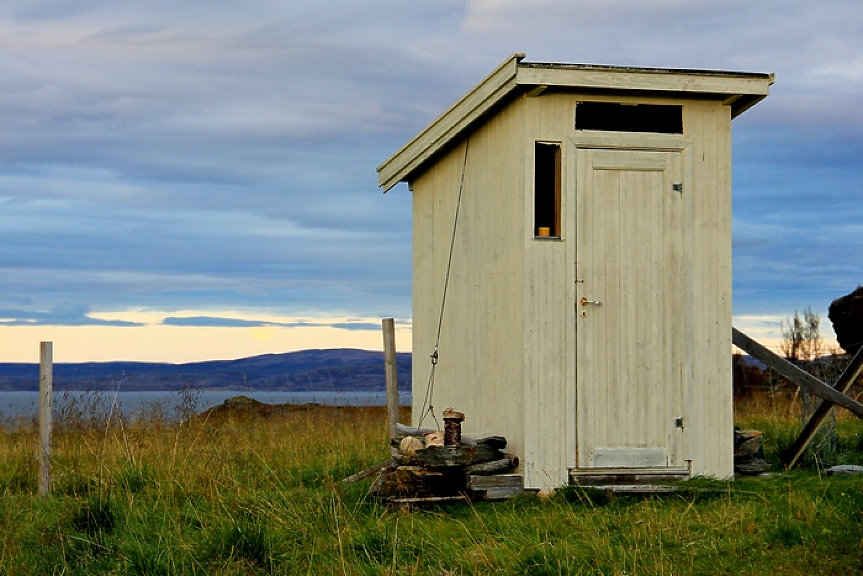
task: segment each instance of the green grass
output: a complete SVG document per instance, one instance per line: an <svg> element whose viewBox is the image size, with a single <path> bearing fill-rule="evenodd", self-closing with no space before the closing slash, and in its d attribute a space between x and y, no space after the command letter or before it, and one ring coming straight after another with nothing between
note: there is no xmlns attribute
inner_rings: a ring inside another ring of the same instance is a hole
<svg viewBox="0 0 863 576"><path fill-rule="evenodd" d="M504 503L478 503L411 511L386 508L367 496L369 481L344 486L341 478L387 458L383 410L371 408L340 409L320 407L265 419L193 420L174 427L157 418L137 423L100 422L94 426L62 425L55 434L55 484L51 498L36 496L35 430L0 432L0 574L238 574L431 574L534 574L850 574L863 572L863 479L826 477L816 468L730 482L698 480L672 496L613 496L570 487L545 500L527 495ZM801 425L792 408L762 399L738 404L737 424L765 431L767 458L777 464L779 450L793 440ZM839 419L840 457L850 462L860 462L857 420Z"/></svg>

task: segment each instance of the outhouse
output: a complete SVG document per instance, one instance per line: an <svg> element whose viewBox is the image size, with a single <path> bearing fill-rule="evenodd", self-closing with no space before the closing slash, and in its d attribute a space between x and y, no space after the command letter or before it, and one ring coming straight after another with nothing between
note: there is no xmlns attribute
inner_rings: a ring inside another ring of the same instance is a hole
<svg viewBox="0 0 863 576"><path fill-rule="evenodd" d="M773 74L528 62L523 54L514 54L379 167L379 183L385 192L401 181L408 182L413 201L413 420L428 426L448 406L465 413L464 435L503 435L520 460L526 487L540 488L599 478L638 479L699 476L724 477L733 475L732 343L731 120L767 96Z"/></svg>

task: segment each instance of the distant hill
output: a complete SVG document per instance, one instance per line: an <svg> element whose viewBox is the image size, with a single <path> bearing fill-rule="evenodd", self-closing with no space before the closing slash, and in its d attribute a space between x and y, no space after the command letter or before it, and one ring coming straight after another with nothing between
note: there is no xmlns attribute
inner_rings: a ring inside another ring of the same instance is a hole
<svg viewBox="0 0 863 576"><path fill-rule="evenodd" d="M385 389L383 352L352 349L326 349L262 355L234 360L212 361L183 364L129 362L58 363L54 365L54 385L56 390L114 390L118 388L127 391L176 391L184 387L217 390L347 391L381 391ZM0 391L38 390L39 364L0 363ZM398 353L397 358L398 381L400 390L409 392L411 376L411 353Z"/></svg>

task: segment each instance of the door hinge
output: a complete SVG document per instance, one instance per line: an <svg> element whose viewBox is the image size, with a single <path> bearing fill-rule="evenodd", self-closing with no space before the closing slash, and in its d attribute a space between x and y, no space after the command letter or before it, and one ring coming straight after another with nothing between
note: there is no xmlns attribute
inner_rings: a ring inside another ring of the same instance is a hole
<svg viewBox="0 0 863 576"><path fill-rule="evenodd" d="M674 191L678 192L682 194L684 189L683 184L684 183L674 183L672 187Z"/></svg>

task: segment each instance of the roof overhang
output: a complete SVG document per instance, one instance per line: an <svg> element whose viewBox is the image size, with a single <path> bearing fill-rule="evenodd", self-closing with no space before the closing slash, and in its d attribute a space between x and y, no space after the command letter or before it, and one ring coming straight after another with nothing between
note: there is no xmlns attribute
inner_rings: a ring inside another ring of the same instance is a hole
<svg viewBox="0 0 863 576"><path fill-rule="evenodd" d="M377 168L379 185L386 192L399 182L406 180L428 160L505 98L517 90L540 92L550 87L592 90L663 93L718 98L731 107L732 117L737 116L767 96L774 81L774 74L707 70L668 69L524 62L525 53L515 53L405 145Z"/></svg>

